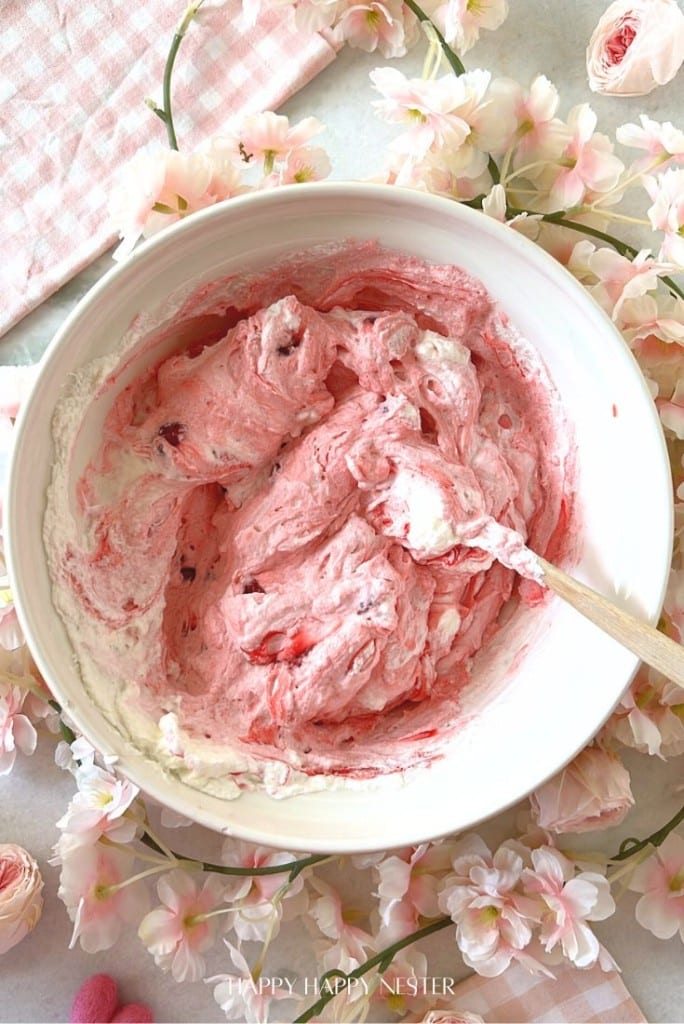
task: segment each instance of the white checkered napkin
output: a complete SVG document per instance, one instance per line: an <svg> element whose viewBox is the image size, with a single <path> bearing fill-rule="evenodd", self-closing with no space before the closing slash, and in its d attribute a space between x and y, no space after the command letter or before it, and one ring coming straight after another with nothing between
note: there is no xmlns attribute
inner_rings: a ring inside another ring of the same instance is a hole
<svg viewBox="0 0 684 1024"><path fill-rule="evenodd" d="M646 1020L617 972L604 973L598 966L585 970L578 970L569 965L554 965L555 980L532 974L520 965L514 964L496 978L473 976L454 987L454 1003L462 1010L479 1014L487 1024L643 1024Z"/></svg>
<svg viewBox="0 0 684 1024"><path fill-rule="evenodd" d="M0 183L3 214L0 224L1 278L0 335L114 242L106 208L111 186L119 170L140 147L151 141L165 142L165 127L143 102L148 96L160 103L164 62L175 30L187 5L187 0L87 0L4 0L0 20ZM181 144L193 144L225 128L245 112L274 109L333 59L336 51L320 36L297 33L287 10L262 14L254 28L244 29L240 0L226 0L225 4L203 7L183 42L174 73L173 101L175 126Z"/></svg>

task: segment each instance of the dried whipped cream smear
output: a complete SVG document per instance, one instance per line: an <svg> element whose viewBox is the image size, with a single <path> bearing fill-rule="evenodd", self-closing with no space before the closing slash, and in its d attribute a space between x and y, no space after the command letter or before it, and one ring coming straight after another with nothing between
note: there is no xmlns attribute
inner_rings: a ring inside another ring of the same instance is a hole
<svg viewBox="0 0 684 1024"><path fill-rule="evenodd" d="M535 562L522 543L550 558L561 557L573 541L573 449L558 395L536 350L511 327L481 284L455 266L433 265L364 242L304 250L265 272L234 276L187 294L153 326L145 320L133 325L118 352L88 365L68 386L55 416L56 462L45 519L45 538L57 603L90 695L130 744L191 785L229 798L256 786L276 796L408 770L441 755L461 721L461 703L474 656L496 635L508 599L539 600ZM85 469L75 457L95 396L117 395ZM177 335L182 347L131 375L137 356Z"/></svg>

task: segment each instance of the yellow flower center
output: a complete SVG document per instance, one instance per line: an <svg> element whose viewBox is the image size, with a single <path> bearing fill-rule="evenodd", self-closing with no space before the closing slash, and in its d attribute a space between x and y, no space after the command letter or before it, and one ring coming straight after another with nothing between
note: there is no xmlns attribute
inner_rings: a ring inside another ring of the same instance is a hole
<svg viewBox="0 0 684 1024"><path fill-rule="evenodd" d="M491 925L496 921L500 913L497 907L491 905L482 909L480 915L480 919L484 925Z"/></svg>
<svg viewBox="0 0 684 1024"><path fill-rule="evenodd" d="M669 885L669 890L674 893L681 891L684 886L684 866L671 878Z"/></svg>

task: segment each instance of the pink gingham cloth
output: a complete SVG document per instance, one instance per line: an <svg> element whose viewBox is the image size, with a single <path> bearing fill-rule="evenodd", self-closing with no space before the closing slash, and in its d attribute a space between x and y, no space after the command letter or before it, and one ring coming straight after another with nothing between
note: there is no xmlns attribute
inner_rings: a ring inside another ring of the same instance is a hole
<svg viewBox="0 0 684 1024"><path fill-rule="evenodd" d="M646 1019L627 989L618 972L603 972L598 965L582 971L564 963L553 967L555 979L534 975L518 964L513 964L502 974L493 978L472 976L454 987L454 1002L461 1011L477 1014L488 1024L644 1024Z"/></svg>
<svg viewBox="0 0 684 1024"><path fill-rule="evenodd" d="M4 0L0 38L0 150L3 209L0 232L3 272L0 335L100 254L115 240L106 206L117 172L139 148L153 141L165 144L165 126L144 103L148 96L161 105L163 69L172 37L185 12L188 0ZM275 108L334 59L335 50L319 35L297 33L287 10L263 13L254 27L245 28L240 0L206 0L183 42L175 66L172 93L174 120L180 145L191 145L222 130L244 113Z"/></svg>

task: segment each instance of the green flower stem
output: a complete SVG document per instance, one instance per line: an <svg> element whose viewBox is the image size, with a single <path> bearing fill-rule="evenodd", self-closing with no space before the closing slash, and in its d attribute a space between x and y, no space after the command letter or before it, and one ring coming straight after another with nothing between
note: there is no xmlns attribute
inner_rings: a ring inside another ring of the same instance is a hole
<svg viewBox="0 0 684 1024"><path fill-rule="evenodd" d="M382 972L386 970L397 953L402 949L424 938L453 924L451 917L442 917L415 931L383 950L352 971L347 973L335 971L335 975L346 985L352 980L360 978L376 967ZM320 997L318 1001L310 1006L295 1020L294 1024L304 1024L322 1011L327 1004L335 997L335 986L330 986L331 990ZM322 981L328 977L324 974Z"/></svg>
<svg viewBox="0 0 684 1024"><path fill-rule="evenodd" d="M608 233L588 225L571 220L566 216L567 212L561 210L550 213L540 214L536 211L507 205L506 212L507 218L524 215L532 217L538 217L544 222L567 228L605 242L612 246L617 252L629 259L633 260L639 252L636 248ZM684 299L684 291L670 276L662 275L660 279L674 296ZM482 209L483 194L469 200L461 200L462 204L477 209Z"/></svg>
<svg viewBox="0 0 684 1024"><path fill-rule="evenodd" d="M542 220L551 223L577 231L606 242L614 247L617 252L631 260L638 254L638 250L612 235L587 225L567 219L564 215L564 211L558 211L554 213L542 215ZM670 276L662 275L661 279L668 289L675 296L684 299L684 291ZM514 216L519 213L532 212L510 208L510 215Z"/></svg>
<svg viewBox="0 0 684 1024"><path fill-rule="evenodd" d="M168 143L170 148L177 151L179 149L173 121L171 99L171 83L173 70L178 50L191 22L202 4L204 0L194 0L187 8L183 18L174 35L166 61L163 76L162 107L161 111L154 110L163 121L166 127Z"/></svg>
<svg viewBox="0 0 684 1024"><path fill-rule="evenodd" d="M51 698L47 703L59 714L59 722L60 734L65 742L70 745L77 739L76 735L64 721L61 716L62 709L58 702Z"/></svg>
<svg viewBox="0 0 684 1024"><path fill-rule="evenodd" d="M414 0L404 0L405 6L409 8L421 23L427 23L431 25L442 50L451 68L457 76L464 74L466 70L464 65L458 56L449 45L443 35L431 19ZM498 166L490 155L488 159L488 169L494 183L498 183L500 179Z"/></svg>
<svg viewBox="0 0 684 1024"><path fill-rule="evenodd" d="M330 855L313 855L306 858L285 863L281 865L274 865L263 867L232 867L205 862L182 856L173 851L169 851L173 857L198 870L232 876L247 877L254 877L268 875L288 874L290 883L305 869L310 866L330 860ZM140 837L141 842L158 853L164 854L165 852L154 839L146 833Z"/></svg>
<svg viewBox="0 0 684 1024"><path fill-rule="evenodd" d="M460 59L447 43L443 35L427 15L414 0L404 0L405 6L409 8L416 17L422 23L432 24L435 34L446 57L455 74L459 76L465 73L465 67Z"/></svg>
<svg viewBox="0 0 684 1024"><path fill-rule="evenodd" d="M638 840L634 838L627 838L621 843L618 854L609 859L613 862L625 861L649 846L657 847L661 845L667 837L680 823L684 822L684 805L664 826L643 840Z"/></svg>

